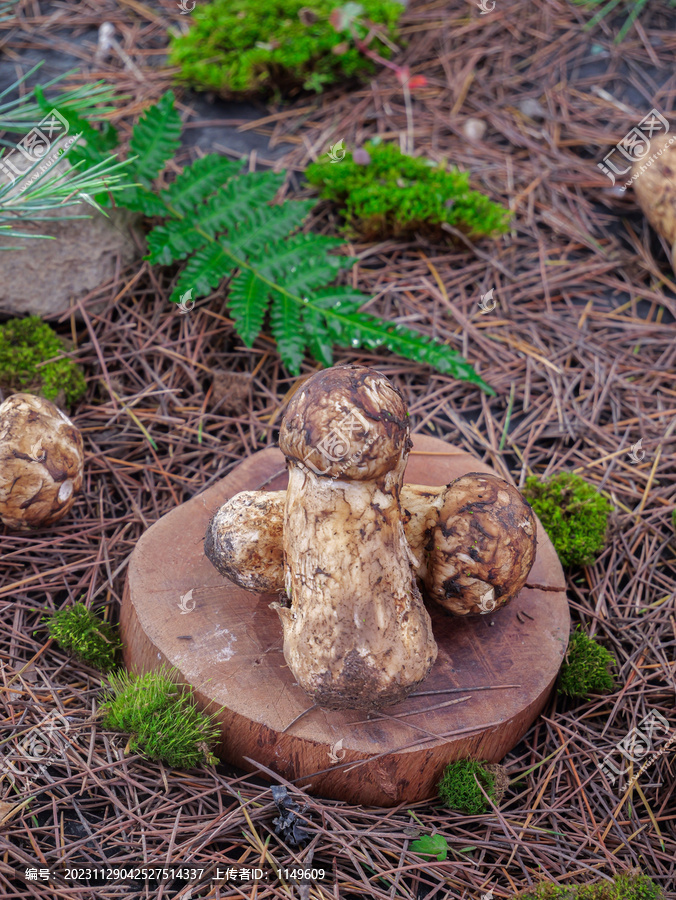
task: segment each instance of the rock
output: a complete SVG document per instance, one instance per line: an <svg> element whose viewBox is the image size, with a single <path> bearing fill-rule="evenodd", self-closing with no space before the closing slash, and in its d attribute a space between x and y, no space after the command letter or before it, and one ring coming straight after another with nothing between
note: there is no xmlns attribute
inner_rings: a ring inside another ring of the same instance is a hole
<svg viewBox="0 0 676 900"><path fill-rule="evenodd" d="M45 213L52 223L21 223L21 230L55 236L55 240L2 237L2 245L16 249L0 250L0 313L15 316L35 314L45 317L53 317L68 311L75 302L111 278L119 261L122 267L142 255L143 249L138 250L130 229L137 217L125 210L108 210L108 219L86 203L67 208L67 215L87 215L87 219L63 219L64 210L55 210ZM89 308L102 309L105 299Z"/></svg>

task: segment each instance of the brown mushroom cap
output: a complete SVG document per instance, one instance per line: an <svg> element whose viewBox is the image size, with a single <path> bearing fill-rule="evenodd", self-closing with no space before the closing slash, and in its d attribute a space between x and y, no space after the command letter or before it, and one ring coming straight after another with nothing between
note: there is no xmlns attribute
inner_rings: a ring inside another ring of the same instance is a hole
<svg viewBox="0 0 676 900"><path fill-rule="evenodd" d="M650 151L646 160L636 160L631 171L631 178L635 179L632 184L642 210L653 228L668 241L672 254L672 266L676 272L676 142L673 135L663 134L650 139Z"/></svg>
<svg viewBox="0 0 676 900"><path fill-rule="evenodd" d="M57 521L71 509L82 486L84 458L83 443L80 433L67 416L48 400L26 393L16 393L0 404L0 520L8 527L19 530L48 525Z"/></svg>
<svg viewBox="0 0 676 900"><path fill-rule="evenodd" d="M532 510L517 489L496 475L480 473L470 473L452 482L439 516L439 523L432 533L430 555L425 583L430 596L454 614L489 613L503 606L522 589L535 558L536 548L536 520Z"/></svg>
<svg viewBox="0 0 676 900"><path fill-rule="evenodd" d="M219 572L244 589L260 593L284 591L283 529L286 492L243 491L221 506L211 519L206 532L204 546L205 554Z"/></svg>
<svg viewBox="0 0 676 900"><path fill-rule="evenodd" d="M291 399L281 427L279 445L287 458L303 465L318 475L338 479L359 481L379 478L399 465L403 449L406 456L411 446L406 406L401 394L382 374L372 369L358 366L338 366L316 373Z"/></svg>

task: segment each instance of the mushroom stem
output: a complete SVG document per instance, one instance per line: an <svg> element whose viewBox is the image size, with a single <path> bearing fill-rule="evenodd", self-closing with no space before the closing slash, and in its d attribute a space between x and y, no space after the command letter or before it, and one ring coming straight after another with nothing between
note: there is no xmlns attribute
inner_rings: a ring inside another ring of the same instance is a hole
<svg viewBox="0 0 676 900"><path fill-rule="evenodd" d="M323 708L377 708L400 701L426 677L437 656L429 615L424 607L411 566L412 556L404 531L399 497L410 444L409 429L403 399L386 378L376 371L356 366L342 366L316 373L293 397L281 426L280 445L288 460L289 480L286 496L283 541L286 591L292 603L289 609L274 603L283 626L285 658L299 685Z"/></svg>

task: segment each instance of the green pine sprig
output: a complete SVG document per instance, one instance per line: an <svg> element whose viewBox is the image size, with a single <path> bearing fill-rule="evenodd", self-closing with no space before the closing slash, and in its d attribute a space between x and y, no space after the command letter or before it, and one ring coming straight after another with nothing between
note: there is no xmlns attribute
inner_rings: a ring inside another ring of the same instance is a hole
<svg viewBox="0 0 676 900"><path fill-rule="evenodd" d="M72 212L72 206L85 202L100 210L99 198L106 192L120 191L126 186L124 180L126 162L120 162L111 152L100 152L97 157L83 161L78 155L78 142L86 135L94 136L93 143L101 142L100 133L89 123L98 121L115 107L111 105L114 95L112 89L100 82L61 93L56 98L46 99L45 90L72 73L67 73L29 90L22 95L8 100L40 67L41 62L0 93L0 154L7 156L16 145L16 139L3 135L29 132L55 107L71 123L80 128L69 128L69 135L81 134L77 142L57 151L61 159L67 158L73 166L65 171L43 165L43 159L36 160L25 172L20 183L29 185L22 190L3 174L0 178L0 237L56 239L25 227L45 220L47 211L58 210L62 219L87 217ZM0 250L16 249L14 245L0 246Z"/></svg>

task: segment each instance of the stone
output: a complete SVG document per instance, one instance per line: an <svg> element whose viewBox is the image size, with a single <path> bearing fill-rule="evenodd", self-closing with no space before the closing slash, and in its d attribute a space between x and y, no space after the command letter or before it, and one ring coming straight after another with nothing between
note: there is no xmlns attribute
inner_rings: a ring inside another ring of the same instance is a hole
<svg viewBox="0 0 676 900"><path fill-rule="evenodd" d="M118 266L123 267L144 253L141 235L134 241L132 229L137 216L122 209L108 209L108 219L89 205L82 203L62 210L50 210L44 215L48 221L20 223L21 230L54 236L55 240L1 237L1 246L13 248L0 250L0 314L16 316L36 314L42 317L53 317L65 313L80 299L110 279ZM87 307L95 311L101 309L107 300L103 299ZM88 216L81 219L64 219L63 214Z"/></svg>

